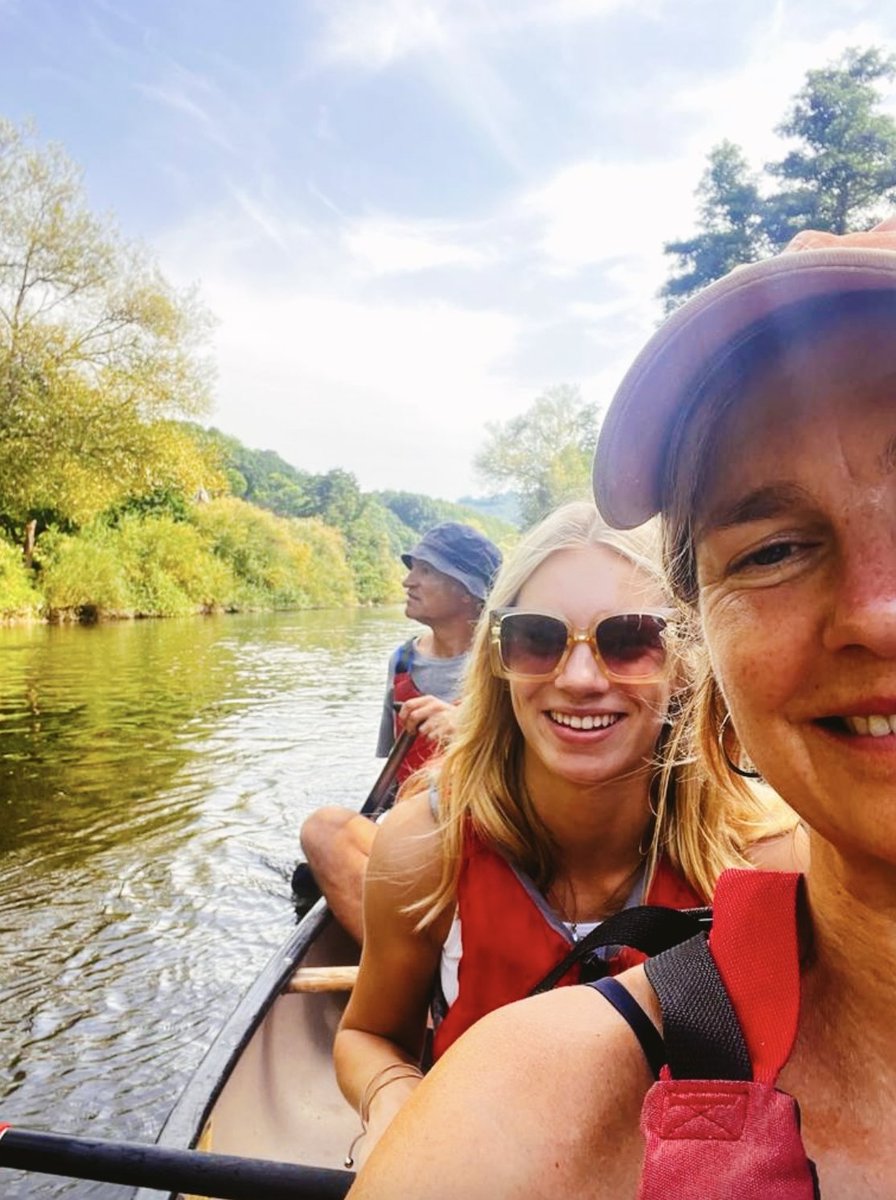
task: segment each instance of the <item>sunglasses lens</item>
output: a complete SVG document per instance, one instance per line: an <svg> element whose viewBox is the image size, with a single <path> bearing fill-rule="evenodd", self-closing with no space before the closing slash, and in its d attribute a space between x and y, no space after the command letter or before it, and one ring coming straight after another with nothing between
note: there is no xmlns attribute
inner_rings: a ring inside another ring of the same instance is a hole
<svg viewBox="0 0 896 1200"><path fill-rule="evenodd" d="M565 624L557 618L535 614L514 613L503 616L500 627L500 656L505 669L513 674L536 676L547 675L554 669L564 653L567 643L567 630Z"/></svg>
<svg viewBox="0 0 896 1200"><path fill-rule="evenodd" d="M648 677L661 674L665 663L666 655L663 634L666 624L662 617L648 614L627 614L607 618L597 624L596 641L601 655L608 669L619 677L632 678Z"/></svg>

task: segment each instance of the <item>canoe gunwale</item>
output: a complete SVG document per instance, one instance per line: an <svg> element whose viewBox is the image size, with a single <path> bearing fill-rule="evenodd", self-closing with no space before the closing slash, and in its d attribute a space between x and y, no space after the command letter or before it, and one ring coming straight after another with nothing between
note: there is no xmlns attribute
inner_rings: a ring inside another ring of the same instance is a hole
<svg viewBox="0 0 896 1200"><path fill-rule="evenodd" d="M324 899L320 899L304 917L246 990L218 1032L166 1118L156 1140L158 1145L173 1148L195 1148L212 1110L241 1055L299 964L333 918ZM132 1200L159 1200L160 1191L140 1188L132 1193Z"/></svg>

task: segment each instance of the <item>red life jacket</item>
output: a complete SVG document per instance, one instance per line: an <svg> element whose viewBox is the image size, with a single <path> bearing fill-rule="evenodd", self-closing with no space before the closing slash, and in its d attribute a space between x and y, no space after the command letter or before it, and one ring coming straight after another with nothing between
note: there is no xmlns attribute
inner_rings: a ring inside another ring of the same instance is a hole
<svg viewBox="0 0 896 1200"><path fill-rule="evenodd" d="M638 1200L674 1200L691 1196L706 1200L816 1200L817 1176L801 1142L797 1101L773 1085L791 1052L798 1025L800 985L796 908L800 875L735 869L722 874L716 889L708 953L702 935L648 962L646 970L663 1006L664 1036L669 1062L645 1098L640 1123L647 1143ZM706 1070L706 1058L712 1058L714 1069Z"/></svg>
<svg viewBox="0 0 896 1200"><path fill-rule="evenodd" d="M393 680L393 700L400 703L422 695L414 683L411 674L414 649L414 638L400 646L396 662ZM441 751L441 743L418 733L401 763L396 774L396 783L399 788L406 779L435 755ZM393 720L395 738L401 732L396 715Z"/></svg>
<svg viewBox="0 0 896 1200"><path fill-rule="evenodd" d="M525 997L570 951L571 939L559 923L554 927L534 897L534 885L530 891L503 856L485 844L468 826L465 836L463 858L457 892L457 910L461 924L463 949L458 971L459 995L435 1030L433 1045L434 1059L478 1019L497 1008ZM693 908L705 903L663 858L655 872L646 903L678 908ZM609 961L610 973L615 974L645 960L645 955L625 947ZM581 981L581 964L574 964L556 986L572 985Z"/></svg>

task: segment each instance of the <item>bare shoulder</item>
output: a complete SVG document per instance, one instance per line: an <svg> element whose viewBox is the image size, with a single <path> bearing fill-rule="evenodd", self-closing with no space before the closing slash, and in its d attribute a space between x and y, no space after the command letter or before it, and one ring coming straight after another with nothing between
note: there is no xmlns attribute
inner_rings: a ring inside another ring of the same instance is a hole
<svg viewBox="0 0 896 1200"><path fill-rule="evenodd" d="M428 794L410 796L391 809L378 827L371 853L371 864L383 863L395 867L406 867L410 870L418 869L432 859L438 861L441 851L437 824L431 810Z"/></svg>
<svg viewBox="0 0 896 1200"><path fill-rule="evenodd" d="M639 1117L642 1100L652 1081L640 1047L624 1019L597 993L589 987L570 987L501 1008L473 1026L448 1052L415 1093L371 1159L351 1195L367 1200L396 1195L437 1200L460 1194L476 1199L497 1196L530 1200L567 1195L624 1200L636 1194L642 1154ZM639 968L621 977L637 998L650 988Z"/></svg>
<svg viewBox="0 0 896 1200"><path fill-rule="evenodd" d="M411 796L391 810L388 816L378 828L372 846L365 879L365 909L375 908L384 903L390 911L412 904L433 892L441 877L442 865L441 838L426 795Z"/></svg>

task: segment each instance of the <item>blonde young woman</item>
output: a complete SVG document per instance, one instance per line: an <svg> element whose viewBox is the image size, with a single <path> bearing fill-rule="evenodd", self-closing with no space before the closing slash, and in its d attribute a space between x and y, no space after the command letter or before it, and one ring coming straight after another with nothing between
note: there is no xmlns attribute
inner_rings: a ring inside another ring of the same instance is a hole
<svg viewBox="0 0 896 1200"><path fill-rule="evenodd" d="M660 796L657 755L674 721L684 662L671 656L670 603L659 574L655 529L618 533L603 525L590 502L561 508L528 535L502 569L474 639L456 735L436 777L396 808L377 833L366 880L363 953L358 979L335 1042L338 1083L368 1130L354 1157L362 1161L420 1079L419 1063L431 1005L435 1014L435 1058L485 1013L526 995L590 929L614 912L643 901L682 908L703 904L722 868L744 864L744 846L770 828L768 812L746 788L726 799L688 766L671 772ZM621 951L596 972L616 972L641 959ZM562 983L578 982L578 967L566 973Z"/></svg>

